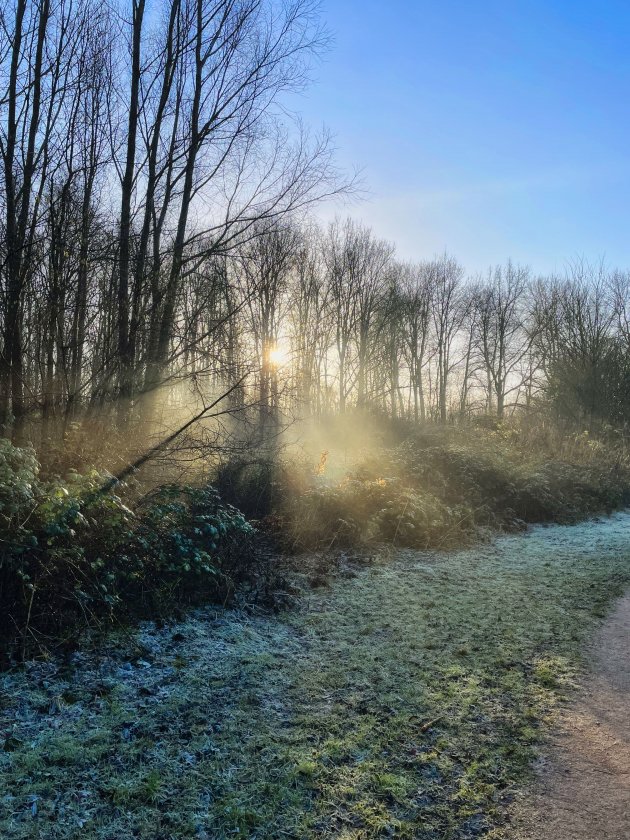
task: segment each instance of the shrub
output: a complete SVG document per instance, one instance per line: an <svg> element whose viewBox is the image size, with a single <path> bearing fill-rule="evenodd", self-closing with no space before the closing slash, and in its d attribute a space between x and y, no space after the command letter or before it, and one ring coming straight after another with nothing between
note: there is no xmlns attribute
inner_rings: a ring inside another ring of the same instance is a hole
<svg viewBox="0 0 630 840"><path fill-rule="evenodd" d="M21 656L46 636L59 643L74 637L78 628L99 626L120 614L153 613L164 602L191 603L199 599L226 598L253 569L253 530L238 510L223 503L213 487L164 486L151 493L132 511L117 492L103 490L112 477L94 470L82 475L72 471L65 480L41 481L34 451L12 447L9 441L0 440L0 639L18 645Z"/></svg>
<svg viewBox="0 0 630 840"><path fill-rule="evenodd" d="M303 459L296 457L289 459L265 457L251 460L245 458L225 461L219 465L215 472L214 481L221 498L235 506L249 517L259 519L271 515L278 510L287 499L308 491L312 486L314 475L317 469Z"/></svg>
<svg viewBox="0 0 630 840"><path fill-rule="evenodd" d="M418 548L455 546L469 541L475 532L489 527L513 530L527 523L551 521L571 522L594 512L610 511L630 502L630 472L624 460L603 446L580 439L571 442L572 462L557 459L552 453L532 447L531 433L525 441L518 427L496 422L475 428L412 428L405 441L365 458L342 482L311 481L311 487L294 498L288 497L277 511L281 516L278 522L288 548L306 549L383 542Z"/></svg>
<svg viewBox="0 0 630 840"><path fill-rule="evenodd" d="M204 595L219 588L228 592L246 574L248 565L245 561L253 555L252 538L255 531L239 510L222 502L216 489L210 486L199 488L177 485L166 485L158 489L143 501L137 511L139 523L135 533L131 553L144 559L142 566L144 574L156 575L161 579L177 586L188 594Z"/></svg>
<svg viewBox="0 0 630 840"><path fill-rule="evenodd" d="M439 544L449 545L463 541L463 533L469 530L470 513L465 506L450 506L430 492L410 488L398 479L354 476L334 485L315 488L299 497L285 508L285 530L290 547L301 549L339 546L348 547L364 544L386 542L404 547L425 548Z"/></svg>

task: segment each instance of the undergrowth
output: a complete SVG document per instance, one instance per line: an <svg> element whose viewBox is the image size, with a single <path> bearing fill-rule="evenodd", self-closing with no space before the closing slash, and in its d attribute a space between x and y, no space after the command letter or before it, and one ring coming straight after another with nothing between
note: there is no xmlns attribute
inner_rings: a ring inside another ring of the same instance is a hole
<svg viewBox="0 0 630 840"><path fill-rule="evenodd" d="M570 522L630 503L630 469L624 452L590 439L588 435L537 436L523 426L489 423L475 427L426 427L400 423L371 436L382 444L355 454L350 464L333 449L318 454L314 464L304 455L279 451L276 458L236 459L219 465L211 485L166 484L146 492L135 478L133 491L101 470L69 471L63 476L41 475L35 452L0 439L0 648L4 664L58 646L74 647L83 629L109 630L115 621L146 616L165 616L175 610L204 602L229 601L246 583L258 601L276 607L282 582L267 547L286 554L333 549L368 553L373 547L453 548L481 540L492 530L518 530L532 522Z"/></svg>
<svg viewBox="0 0 630 840"><path fill-rule="evenodd" d="M212 486L165 485L136 501L132 510L123 500L124 484L105 490L112 476L93 470L83 474L71 471L66 477L40 480L38 463L33 450L15 448L6 440L0 438L0 642L5 662L56 646L75 646L80 629L110 629L115 618L162 614L178 605L230 598L238 584L255 573L253 529L238 510L224 503Z"/></svg>
<svg viewBox="0 0 630 840"><path fill-rule="evenodd" d="M408 430L403 440L378 451L368 450L342 477L330 477L320 463L306 480L307 469L286 461L269 468L272 504L268 510L270 527L275 530L281 544L293 551L338 547L346 548L384 543L400 547L443 548L467 545L489 529L518 530L534 522L574 522L594 513L610 512L630 503L630 464L625 454L589 439L588 435L574 435L564 452L534 445L517 427L498 424L493 428L461 428ZM327 453L327 467L335 457Z"/></svg>

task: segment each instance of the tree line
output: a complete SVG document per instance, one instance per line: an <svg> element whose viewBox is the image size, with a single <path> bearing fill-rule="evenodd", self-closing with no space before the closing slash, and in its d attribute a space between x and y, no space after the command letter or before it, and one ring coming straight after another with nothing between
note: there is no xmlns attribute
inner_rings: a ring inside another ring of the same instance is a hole
<svg viewBox="0 0 630 840"><path fill-rule="evenodd" d="M336 169L329 136L309 134L284 106L285 96L305 86L312 61L326 46L327 38L312 0L125 0L113 6L89 0L12 0L0 13L0 427L17 444L39 433L43 442L63 438L69 427L95 415L122 430L133 420L148 425L155 415L156 399L183 382L201 402L201 415L223 399L231 412L253 410L262 425L281 414L322 415L355 407L419 421L447 421L485 413L499 417L546 402L559 416L579 425L624 424L630 402L629 274L576 262L560 277L541 278L510 261L474 278L449 254L415 263L399 262L393 246L353 219L339 220L322 229L309 219L310 207L354 188Z"/></svg>
<svg viewBox="0 0 630 840"><path fill-rule="evenodd" d="M556 419L584 429L624 426L630 404L630 274L576 260L560 275L542 277L511 261L489 268L486 273L470 276L456 259L446 254L419 262L397 261L393 244L377 238L368 227L349 219L335 221L327 227L268 229L249 248L245 275L255 274L255 281L241 289L248 297L249 312L241 327L247 346L256 347L257 369L270 369L273 376L291 384L288 392L306 414L326 414L353 406L377 410L394 418L450 422L486 414L502 419L515 412L547 409ZM268 348L286 347L286 357L274 368ZM267 384L258 395L264 405L269 401Z"/></svg>

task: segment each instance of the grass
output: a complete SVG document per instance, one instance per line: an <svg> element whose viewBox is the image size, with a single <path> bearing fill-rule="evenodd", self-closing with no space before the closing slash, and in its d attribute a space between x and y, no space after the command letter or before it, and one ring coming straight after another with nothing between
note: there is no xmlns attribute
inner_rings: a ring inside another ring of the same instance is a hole
<svg viewBox="0 0 630 840"><path fill-rule="evenodd" d="M387 562L343 570L330 587L304 593L300 608L275 618L206 609L171 627L148 625L99 654L77 653L71 663L33 663L26 671L3 675L0 725L6 748L0 755L0 835L8 840L80 838L87 840L199 838L339 838L343 840L391 837L437 840L503 836L509 796L528 776L534 751L554 710L579 675L583 642L630 579L630 517L619 514L600 524L540 528L527 535L504 536L485 546L449 553L400 552Z"/></svg>

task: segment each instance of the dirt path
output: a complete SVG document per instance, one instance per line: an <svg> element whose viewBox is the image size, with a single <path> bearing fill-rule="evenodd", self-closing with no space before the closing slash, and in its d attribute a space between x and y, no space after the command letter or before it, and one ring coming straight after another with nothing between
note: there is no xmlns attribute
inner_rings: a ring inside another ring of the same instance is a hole
<svg viewBox="0 0 630 840"><path fill-rule="evenodd" d="M562 715L558 732L539 768L539 777L533 802L525 807L517 819L519 840L625 840L630 837L630 592L618 602L616 608L597 634L592 645L592 673L575 701Z"/></svg>

